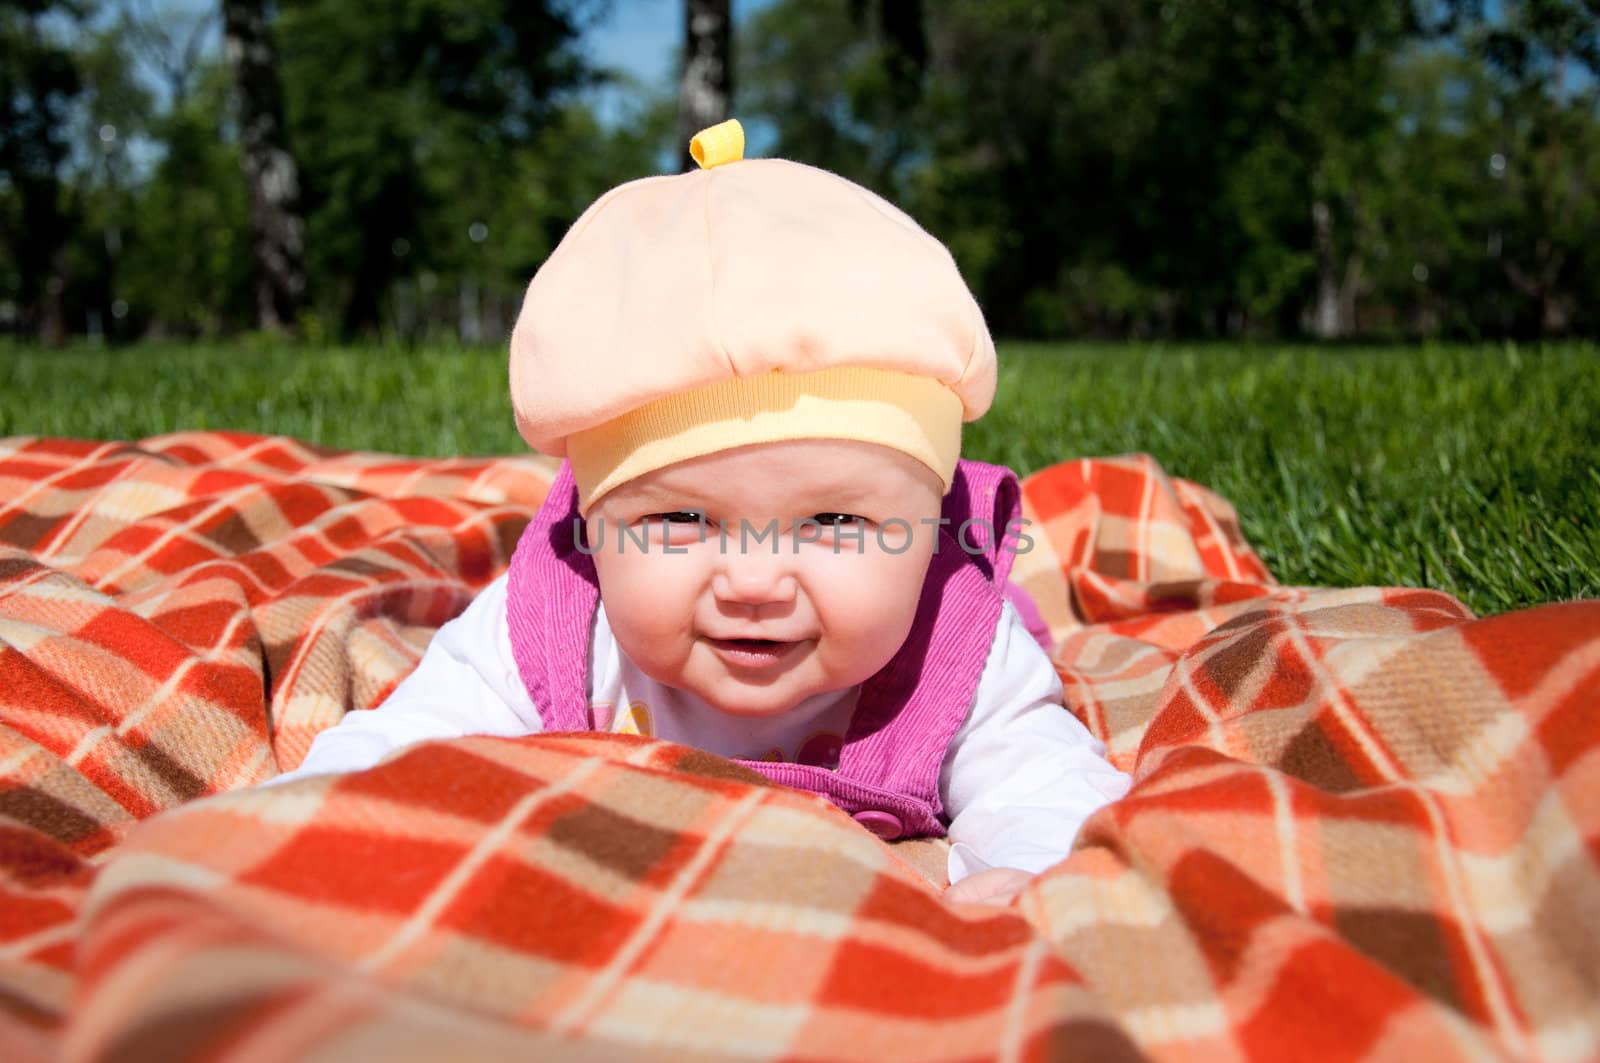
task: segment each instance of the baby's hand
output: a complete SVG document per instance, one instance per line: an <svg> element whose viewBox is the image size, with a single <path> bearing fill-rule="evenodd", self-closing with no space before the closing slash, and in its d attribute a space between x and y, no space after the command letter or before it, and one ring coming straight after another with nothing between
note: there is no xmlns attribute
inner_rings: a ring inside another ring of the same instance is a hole
<svg viewBox="0 0 1600 1063"><path fill-rule="evenodd" d="M1010 903L1025 885L1035 877L1032 873L1016 869L1002 867L977 872L946 888L943 897L948 902L981 903L1004 906Z"/></svg>

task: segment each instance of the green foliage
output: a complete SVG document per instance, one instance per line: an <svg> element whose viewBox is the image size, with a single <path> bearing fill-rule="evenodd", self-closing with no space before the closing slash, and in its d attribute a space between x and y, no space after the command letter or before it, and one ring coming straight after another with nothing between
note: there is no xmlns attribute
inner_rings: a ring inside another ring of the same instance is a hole
<svg viewBox="0 0 1600 1063"><path fill-rule="evenodd" d="M247 200L237 142L223 133L232 78L225 66L217 62L198 71L193 91L171 110L152 119L152 128L167 150L135 200L116 294L161 331L182 336L217 336L232 322L251 320L253 305Z"/></svg>
<svg viewBox="0 0 1600 1063"><path fill-rule="evenodd" d="M71 152L72 110L83 90L83 77L62 27L72 28L87 15L92 5L68 0L0 4L0 300L17 306L24 325L44 334L57 333L61 328L61 290L49 281L61 272L64 250L76 224L73 207L60 182L60 172Z"/></svg>
<svg viewBox="0 0 1600 1063"><path fill-rule="evenodd" d="M777 128L776 152L837 171L884 192L949 244L998 334L1022 337L1549 337L1600 334L1600 27L1591 0L1303 0L993 0L980 4L907 4L892 0L776 0L749 11L735 45L737 113ZM673 98L650 99L622 124L601 124L581 92L609 76L586 65L581 37L607 0L405 0L370 6L335 0L285 0L268 8L306 216L307 338L488 339L508 331L526 282L578 214L607 187L655 172L674 148ZM229 72L215 50L215 11L73 0L0 3L0 328L54 340L100 327L111 338L229 335L254 323L248 215Z"/></svg>
<svg viewBox="0 0 1600 1063"><path fill-rule="evenodd" d="M390 316L407 333L430 298L455 299L456 284L439 285L441 275L506 295L528 277L578 211L614 179L620 166L647 162L627 155L628 137L609 143L588 114L565 104L566 96L591 78L575 47L584 12L573 5L512 0L415 0L374 6L352 5L339 0L299 0L283 4L275 26L286 93L291 145L299 158L309 217L309 263L322 313L349 334L378 328L397 282L405 282Z"/></svg>
<svg viewBox="0 0 1600 1063"><path fill-rule="evenodd" d="M613 183L652 172L671 125L668 108L648 106L621 128L602 128L576 94L599 78L582 60L577 38L600 8L594 0L414 0L367 7L328 0L294 0L271 7L290 137L304 197L310 305L302 324L308 338L379 334L411 343L438 333L492 336L507 330L528 278L585 206ZM47 280L63 293L55 308L73 332L100 327L111 337L211 337L254 324L249 217L230 67L204 43L211 12L144 11L59 2L0 6L0 91L16 112L0 133L0 299L21 308L23 333L38 335ZM40 28L82 14L76 38ZM153 94L140 78L159 77L164 91Z"/></svg>
<svg viewBox="0 0 1600 1063"><path fill-rule="evenodd" d="M1377 0L1241 5L1215 0L1088 0L1072 4L1019 0L925 7L932 56L911 94L893 76L897 51L865 15L887 3L845 5L779 0L749 21L739 43L745 110L770 120L779 130L779 153L837 168L900 202L950 245L997 331L1009 335L1560 335L1600 329L1599 216L1592 190L1600 159L1600 96L1594 76L1572 73L1596 48L1596 22L1580 17L1580 0L1526 0L1497 4L1494 17L1464 0L1438 5ZM1453 15L1443 24L1422 17L1438 8Z"/></svg>
<svg viewBox="0 0 1600 1063"><path fill-rule="evenodd" d="M1078 456L1150 452L1167 470L1218 490L1238 507L1244 531L1280 580L1303 585L1428 585L1454 593L1482 613L1600 592L1600 353L1593 345L1551 347L1299 348L1043 345L1002 344L999 392L992 412L966 430L964 452L1028 472ZM0 349L0 432L129 439L184 429L213 428L287 434L332 446L440 456L524 452L510 416L502 348L336 348L229 345L56 353Z"/></svg>

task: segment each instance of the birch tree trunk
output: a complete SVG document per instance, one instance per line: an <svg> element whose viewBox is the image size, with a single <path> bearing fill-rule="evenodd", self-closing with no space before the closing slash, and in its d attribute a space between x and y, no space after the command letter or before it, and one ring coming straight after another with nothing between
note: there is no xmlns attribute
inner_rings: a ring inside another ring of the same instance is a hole
<svg viewBox="0 0 1600 1063"><path fill-rule="evenodd" d="M725 120L730 115L732 95L732 45L730 0L685 0L684 68L680 91L678 142L680 149L680 169L686 171L696 167L688 151L689 140L700 130Z"/></svg>
<svg viewBox="0 0 1600 1063"><path fill-rule="evenodd" d="M1339 277L1335 243L1333 214L1327 203L1319 199L1313 203L1312 210L1314 245L1317 267L1317 291L1313 319L1313 333L1319 340L1330 340L1345 337L1350 330L1346 312L1347 304Z"/></svg>
<svg viewBox="0 0 1600 1063"><path fill-rule="evenodd" d="M226 49L233 68L238 95L243 169L249 196L258 327L265 331L279 332L294 329L305 290L303 220L300 215L298 169L287 143L275 53L264 15L264 0L222 0Z"/></svg>

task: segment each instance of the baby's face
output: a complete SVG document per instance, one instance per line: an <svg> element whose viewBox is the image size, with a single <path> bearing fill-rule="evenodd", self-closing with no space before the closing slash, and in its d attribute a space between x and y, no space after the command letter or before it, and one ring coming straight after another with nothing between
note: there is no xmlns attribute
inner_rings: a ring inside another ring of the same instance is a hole
<svg viewBox="0 0 1600 1063"><path fill-rule="evenodd" d="M943 486L931 470L906 454L878 445L835 440L808 440L753 445L687 460L638 477L604 495L588 513L588 537L610 626L626 655L655 680L691 692L722 712L737 716L777 716L815 694L845 689L869 678L888 662L909 634L937 533Z"/></svg>

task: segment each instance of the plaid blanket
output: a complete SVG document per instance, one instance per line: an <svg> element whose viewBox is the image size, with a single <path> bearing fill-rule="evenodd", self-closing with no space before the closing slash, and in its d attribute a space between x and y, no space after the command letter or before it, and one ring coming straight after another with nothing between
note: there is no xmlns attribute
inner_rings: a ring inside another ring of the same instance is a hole
<svg viewBox="0 0 1600 1063"><path fill-rule="evenodd" d="M435 630L501 570L555 470L540 458L421 460L321 451L286 438L188 432L125 445L21 438L0 441L0 1059L688 1058L840 1060L1026 1058L1593 1059L1600 1045L1600 602L1560 604L1479 620L1441 593L1404 589L1315 590L1277 586L1244 540L1228 503L1141 456L1065 463L1033 475L1023 485L1033 545L1015 569L1051 627L1069 705L1136 779L1131 794L1090 819L1074 852L1007 908L946 905L938 895L942 842L885 845L816 797L785 790L710 754L630 736L481 737L413 746L363 774L247 789L300 761L316 731L384 700Z"/></svg>

